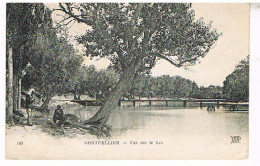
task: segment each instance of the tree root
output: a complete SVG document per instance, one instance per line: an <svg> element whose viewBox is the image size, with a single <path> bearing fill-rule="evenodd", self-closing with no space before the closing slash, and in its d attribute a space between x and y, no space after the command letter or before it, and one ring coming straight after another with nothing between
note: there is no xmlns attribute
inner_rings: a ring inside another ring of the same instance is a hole
<svg viewBox="0 0 260 166"><path fill-rule="evenodd" d="M93 135L96 135L98 137L109 137L110 135L111 127L106 125L87 125L80 123L74 123L72 124L73 123L65 125L66 127L73 128L81 129L82 131L82 129L87 132Z"/></svg>
<svg viewBox="0 0 260 166"><path fill-rule="evenodd" d="M77 116L70 114L66 114L65 116L66 118L65 123L60 125L61 124L56 124L52 122L52 120L42 115L34 116L33 120L33 124L37 125L38 127L42 129L42 131L50 134L54 136L54 135L59 136L64 136L73 137L77 135L78 134L83 134L89 133L89 134L97 136L99 138L110 137L110 135L111 127L106 125L88 124L86 124L80 120L79 120ZM24 117L14 116L14 121L16 125L22 125L22 126L26 125L26 118Z"/></svg>

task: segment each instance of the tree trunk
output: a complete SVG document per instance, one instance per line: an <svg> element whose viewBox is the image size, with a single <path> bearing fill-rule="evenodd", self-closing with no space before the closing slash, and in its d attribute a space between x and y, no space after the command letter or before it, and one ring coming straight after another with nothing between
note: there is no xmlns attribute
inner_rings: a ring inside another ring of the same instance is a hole
<svg viewBox="0 0 260 166"><path fill-rule="evenodd" d="M84 121L84 124L88 124L103 125L107 122L110 116L112 110L113 110L117 107L118 103L118 102L122 96L123 95L128 91L132 84L135 76L142 63L142 61L140 58L138 61L127 68L123 73L119 81L115 87L113 89L108 97L99 110L93 117L88 120Z"/></svg>
<svg viewBox="0 0 260 166"><path fill-rule="evenodd" d="M15 110L19 110L21 107L21 77L18 73L14 73L16 74L13 74L13 109Z"/></svg>
<svg viewBox="0 0 260 166"><path fill-rule="evenodd" d="M77 100L76 92L74 92L74 96L73 100Z"/></svg>
<svg viewBox="0 0 260 166"><path fill-rule="evenodd" d="M41 106L40 108L41 110L46 109L52 97L50 96L52 95L47 95L47 96L44 102Z"/></svg>
<svg viewBox="0 0 260 166"><path fill-rule="evenodd" d="M18 106L17 108L18 104L18 75L17 74L13 74L13 110L17 110Z"/></svg>
<svg viewBox="0 0 260 166"><path fill-rule="evenodd" d="M81 100L81 94L79 94L77 98L79 100Z"/></svg>
<svg viewBox="0 0 260 166"><path fill-rule="evenodd" d="M7 56L7 82L6 86L7 90L6 95L7 100L6 107L6 122L13 123L12 114L13 116L13 64L12 49L9 45L7 48L8 49Z"/></svg>
<svg viewBox="0 0 260 166"><path fill-rule="evenodd" d="M22 79L20 75L18 78L18 98L17 109L19 110L21 107L21 83Z"/></svg>

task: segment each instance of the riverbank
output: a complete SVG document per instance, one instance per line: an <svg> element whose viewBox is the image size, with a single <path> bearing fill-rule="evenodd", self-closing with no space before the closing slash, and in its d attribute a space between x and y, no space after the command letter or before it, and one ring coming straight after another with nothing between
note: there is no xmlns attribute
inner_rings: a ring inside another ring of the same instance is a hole
<svg viewBox="0 0 260 166"><path fill-rule="evenodd" d="M51 115L45 115L38 112L34 112L34 116L32 120L33 125L31 126L26 125L26 118L23 118L21 124L16 124L11 126L6 124L5 131L6 159L44 159L42 158L49 159L62 159L61 151L62 152L62 147L69 146L70 149L73 149L73 147L68 145L75 145L80 146L84 140L89 140L98 139L98 137L89 131L77 128L64 127L66 132L64 134L62 129L56 125L52 123ZM64 152L69 154L72 152Z"/></svg>
<svg viewBox="0 0 260 166"><path fill-rule="evenodd" d="M96 139L96 136L88 134L82 135L78 135L74 134L74 136L69 136L68 133L64 136L61 131L49 132L43 131L41 125L25 126L21 126L15 125L17 126L6 126L6 131L5 135L6 141L5 140L6 150L6 158L9 159L62 159L64 153L69 155L73 155L73 151L62 150L62 147L69 147L71 150L75 144L78 148L82 145L84 140ZM75 146L74 149L77 147Z"/></svg>
<svg viewBox="0 0 260 166"><path fill-rule="evenodd" d="M65 126L63 131L61 127L60 127L53 123L52 117L55 109L56 109L57 105L61 105L64 109L66 114L69 109L76 107L84 107L77 104L69 102L60 102L54 99L50 101L50 113L43 113L33 110L33 116L31 120L31 121L33 125L28 127L27 122L27 114L25 109L20 109L20 113L21 112L26 116L20 118L19 123L17 122L13 125L6 124L5 130L6 140L6 145L10 144L10 142L19 142L19 138L23 139L26 138L24 139L38 138L36 139L46 138L46 140L52 140L68 138L70 139L73 138L96 139L97 137L93 131L90 131L74 127ZM15 139L16 141L13 140Z"/></svg>

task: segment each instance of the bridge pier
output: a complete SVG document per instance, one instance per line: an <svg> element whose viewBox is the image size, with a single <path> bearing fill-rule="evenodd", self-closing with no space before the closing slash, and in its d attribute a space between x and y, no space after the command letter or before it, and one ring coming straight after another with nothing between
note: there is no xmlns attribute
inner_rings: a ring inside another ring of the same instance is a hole
<svg viewBox="0 0 260 166"><path fill-rule="evenodd" d="M218 100L217 102L217 108L219 108L220 107L219 102Z"/></svg>
<svg viewBox="0 0 260 166"><path fill-rule="evenodd" d="M185 99L183 102L183 107L186 107L187 105L187 101Z"/></svg>
<svg viewBox="0 0 260 166"><path fill-rule="evenodd" d="M230 105L229 111L238 111L238 105Z"/></svg>
<svg viewBox="0 0 260 166"><path fill-rule="evenodd" d="M166 106L168 106L168 101L166 101Z"/></svg>

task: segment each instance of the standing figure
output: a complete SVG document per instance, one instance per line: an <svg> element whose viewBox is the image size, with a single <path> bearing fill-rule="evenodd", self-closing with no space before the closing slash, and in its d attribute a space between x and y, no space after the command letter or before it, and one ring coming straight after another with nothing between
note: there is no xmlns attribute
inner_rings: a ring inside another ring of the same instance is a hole
<svg viewBox="0 0 260 166"><path fill-rule="evenodd" d="M34 100L33 95L35 92L35 90L34 89L30 89L26 95L25 104L25 106L27 114L27 125L32 126L32 122L31 124L30 120L31 122L32 112ZM31 116L30 114L31 112Z"/></svg>

